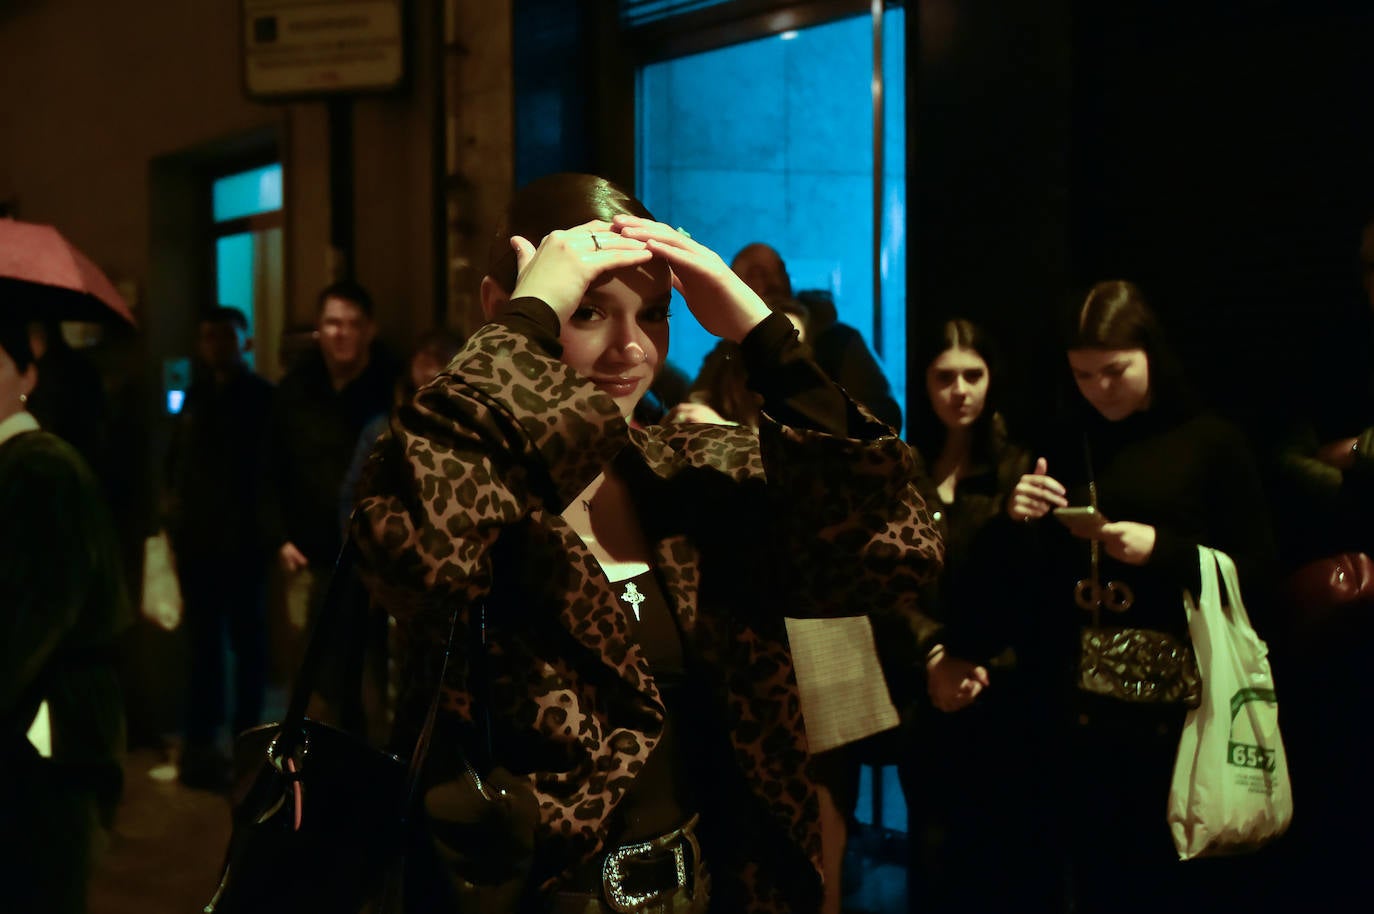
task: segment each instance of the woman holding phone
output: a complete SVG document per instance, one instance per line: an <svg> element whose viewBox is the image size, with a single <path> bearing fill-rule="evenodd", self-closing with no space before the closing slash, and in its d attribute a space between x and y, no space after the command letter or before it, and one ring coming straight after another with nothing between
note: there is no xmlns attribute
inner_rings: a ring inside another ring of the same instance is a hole
<svg viewBox="0 0 1374 914"><path fill-rule="evenodd" d="M1034 468L1017 481L1000 519L991 524L974 560L984 573L969 574L961 599L977 613L945 634L948 653L933 660L929 673L933 699L946 708L965 704L985 686L980 662L1010 644L1014 646L1029 688L1037 689L1047 710L1039 754L1059 787L1044 813L1055 818L1077 912L1163 910L1200 889L1182 885L1201 871L1178 864L1164 815L1179 735L1197 681L1181 594L1199 592L1199 543L1232 556L1261 625L1266 572L1275 551L1257 467L1238 429L1197 406L1138 286L1114 280L1093 286L1071 316L1064 349L1072 385L1065 425L1040 452ZM1135 645L1151 653L1151 661L1116 669L1113 651ZM1054 511L1070 507L1092 509L1055 519Z"/></svg>

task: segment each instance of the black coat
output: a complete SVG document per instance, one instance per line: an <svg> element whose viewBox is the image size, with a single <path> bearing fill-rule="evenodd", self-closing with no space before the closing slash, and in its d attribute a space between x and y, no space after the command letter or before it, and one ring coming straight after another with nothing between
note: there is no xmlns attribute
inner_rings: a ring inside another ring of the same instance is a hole
<svg viewBox="0 0 1374 914"><path fill-rule="evenodd" d="M1070 505L1089 504L1088 480L1096 481L1099 508L1110 521L1137 521L1156 527L1153 554L1143 566L1125 565L1101 552L1101 581L1123 581L1135 592L1134 606L1123 614L1104 613L1103 624L1152 628L1188 638L1182 591L1199 592L1199 544L1225 551L1236 562L1250 615L1263 635L1267 596L1273 589L1274 546L1266 500L1255 461L1238 429L1210 414L1185 415L1146 411L1117 422L1090 419L1082 429L1059 436L1042 452L1048 462L1048 474L1066 485ZM969 614L950 637L951 649L958 654L986 659L1011 644L1019 658L1066 685L1077 667L1077 632L1090 616L1075 605L1074 585L1091 574L1090 547L1049 516L1029 524L1015 523L1002 513L987 526L975 545L972 571L964 576L957 598Z"/></svg>
<svg viewBox="0 0 1374 914"><path fill-rule="evenodd" d="M185 557L222 557L230 561L261 549L259 459L264 444L272 402L272 384L245 369L219 389L208 378L193 383L177 422L167 462L170 494L166 523L178 555Z"/></svg>
<svg viewBox="0 0 1374 914"><path fill-rule="evenodd" d="M397 364L378 349L361 375L337 391L333 387L322 355L317 351L307 352L280 383L268 427L262 459L262 519L265 541L273 550L291 541L314 566L331 566L342 543L338 517L339 493L362 429L372 419L391 410Z"/></svg>

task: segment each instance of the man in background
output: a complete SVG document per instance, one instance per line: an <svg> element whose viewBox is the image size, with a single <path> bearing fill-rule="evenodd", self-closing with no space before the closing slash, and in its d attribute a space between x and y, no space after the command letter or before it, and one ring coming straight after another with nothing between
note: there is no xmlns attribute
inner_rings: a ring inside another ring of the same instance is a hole
<svg viewBox="0 0 1374 914"><path fill-rule="evenodd" d="M220 741L222 726L229 721L235 734L261 722L267 671L266 585L268 556L260 535L257 467L271 405L272 385L251 370L246 357L252 346L246 316L236 308L219 306L208 310L198 323L195 375L176 423L168 461L167 526L176 556L189 648L188 706L180 778L188 786L220 790L228 785L229 763ZM232 652L234 664L232 711L226 709L224 665L226 643Z"/></svg>
<svg viewBox="0 0 1374 914"><path fill-rule="evenodd" d="M338 518L338 497L359 436L367 422L390 409L398 366L377 344L373 300L365 288L354 281L336 281L317 295L316 348L304 353L281 380L271 415L262 456L262 521L264 538L275 554L285 579L289 620L298 636L317 615L342 539ZM285 659L293 671L302 646L294 645Z"/></svg>

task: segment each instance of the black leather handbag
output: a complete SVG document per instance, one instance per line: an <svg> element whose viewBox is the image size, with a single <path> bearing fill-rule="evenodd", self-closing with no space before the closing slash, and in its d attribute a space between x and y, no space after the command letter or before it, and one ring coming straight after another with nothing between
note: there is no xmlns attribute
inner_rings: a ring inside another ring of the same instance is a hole
<svg viewBox="0 0 1374 914"><path fill-rule="evenodd" d="M235 747L235 766L247 785L233 812L233 828L218 888L203 910L207 914L258 914L265 911L329 914L399 911L403 854L416 809L415 788L430 744L439 697L437 684L410 761L373 747L360 737L306 717L306 710L326 648L328 629L342 617L355 547L349 544L341 552L282 722L254 728L240 735ZM474 775L466 783L469 806L488 823L504 822L512 796ZM458 621L455 613L438 682L444 682Z"/></svg>

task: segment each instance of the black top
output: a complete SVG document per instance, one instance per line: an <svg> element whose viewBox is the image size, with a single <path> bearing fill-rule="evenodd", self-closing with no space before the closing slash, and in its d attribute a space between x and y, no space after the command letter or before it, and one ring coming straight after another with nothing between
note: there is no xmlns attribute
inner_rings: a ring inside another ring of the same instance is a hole
<svg viewBox="0 0 1374 914"><path fill-rule="evenodd" d="M265 542L274 550L289 541L296 545L313 565L332 565L341 543L338 515L339 494L360 433L369 420L390 410L398 365L376 347L364 372L336 391L319 350L306 352L280 383L271 414L262 459L263 478L261 511Z"/></svg>
<svg viewBox="0 0 1374 914"><path fill-rule="evenodd" d="M261 526L258 520L259 475L258 464L271 407L272 384L250 371L241 370L220 387L207 378L193 382L177 421L168 458L168 481L172 496L166 520L177 554L185 556L235 558L261 549Z"/></svg>
<svg viewBox="0 0 1374 914"><path fill-rule="evenodd" d="M944 503L938 492L938 482L929 476L930 461L922 460L923 469L918 485L946 546L944 571L925 594L924 606L940 621L946 622L957 610L948 597L955 584L966 572L975 539L984 526L1003 511L1006 498L1022 475L1030 471L1032 462L1027 450L1011 444L1003 444L997 452L995 461L975 465L966 476L958 481L952 502Z"/></svg>
<svg viewBox="0 0 1374 914"><path fill-rule="evenodd" d="M624 844L666 833L683 823L696 809L687 770L682 763L683 745L693 744L693 722L704 710L688 688L680 634L653 570L649 569L630 578L615 582L615 590L622 602L631 607L636 619L634 634L650 664L665 707L664 730L659 744L644 765L619 808L620 831L611 838L613 843Z"/></svg>
<svg viewBox="0 0 1374 914"><path fill-rule="evenodd" d="M693 790L719 788L720 761L730 750L701 736L712 731L709 692L691 678L692 658L684 655L679 629L652 569L614 585L622 601L638 603L636 636L649 661L666 710L662 740L635 779L634 785L617 809L619 830L610 836L610 844L624 844L672 830L698 809ZM848 437L862 437L882 429L866 420L808 355L790 321L781 313L772 313L746 336L739 347L752 387L763 399L763 412L788 426ZM527 297L514 300L498 322L526 336L554 356L561 354L558 315L542 300ZM643 465L621 466L622 471L635 474Z"/></svg>
<svg viewBox="0 0 1374 914"><path fill-rule="evenodd" d="M1199 594L1199 543L1226 552L1236 563L1246 605L1258 628L1262 629L1273 568L1274 549L1268 511L1255 463L1238 429L1211 414L1184 416L1146 410L1118 422L1091 421L1076 434L1064 434L1045 452L1049 474L1066 486L1071 505L1089 504L1089 479L1096 480L1099 508L1111 521L1136 521L1156 528L1156 544L1145 566L1122 564L1101 551L1100 580L1126 582L1135 594L1134 606L1123 614L1103 612L1102 624L1159 629L1187 638L1187 624L1181 597L1184 589ZM947 641L955 654L985 659L1011 643L1022 662L1065 674L1077 663L1077 629L1090 621L1090 614L1078 608L1072 597L1076 582L1091 575L1090 543L1070 535L1052 516L1027 524L1012 522L1003 512L990 522L974 546L974 572L963 576L957 597L969 617L953 625Z"/></svg>
<svg viewBox="0 0 1374 914"><path fill-rule="evenodd" d="M998 449L995 463L978 464L957 484L953 502L942 502L936 481L929 476L929 462L921 460L917 484L945 545L945 561L941 575L922 589L921 607L931 618L924 629L914 627L898 617L881 615L871 616L877 648L892 699L901 707L925 700L925 655L941 639L942 627L957 617L960 608L953 594L958 592L963 576L980 572L971 560L974 542L982 529L1002 512L1006 496L1030 465L1028 451L1005 443Z"/></svg>

